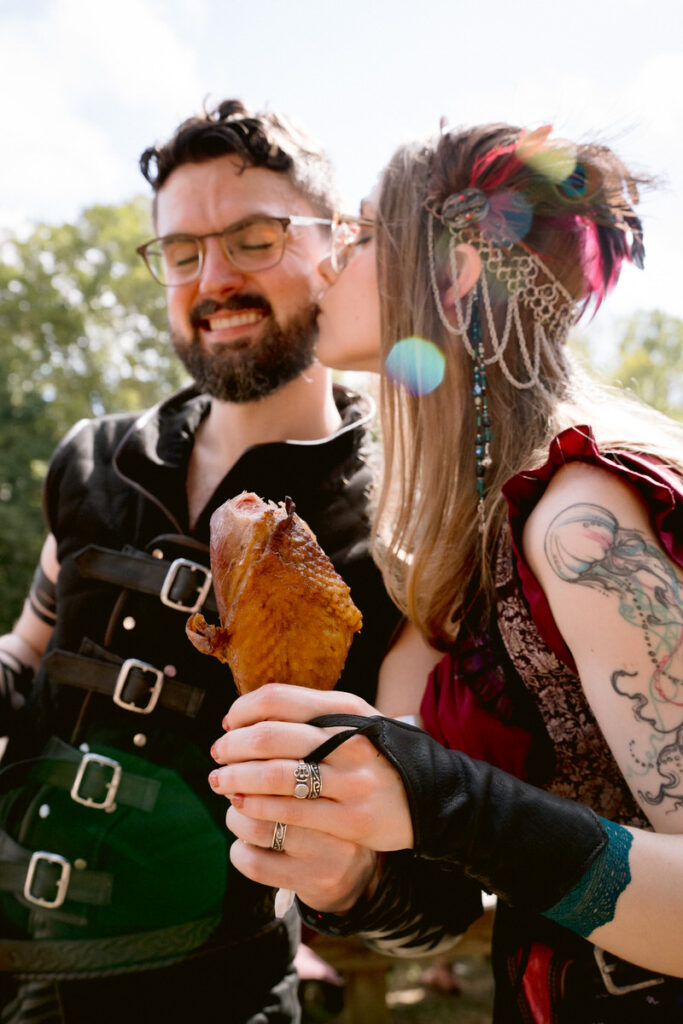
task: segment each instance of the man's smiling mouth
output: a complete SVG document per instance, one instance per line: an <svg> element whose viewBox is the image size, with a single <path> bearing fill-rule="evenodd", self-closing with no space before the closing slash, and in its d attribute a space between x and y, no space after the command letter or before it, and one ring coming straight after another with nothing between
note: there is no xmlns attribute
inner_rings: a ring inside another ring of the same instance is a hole
<svg viewBox="0 0 683 1024"><path fill-rule="evenodd" d="M245 311L229 315L215 316L205 320L200 320L200 325L205 329L217 331L218 330L231 329L256 324L262 320L265 316L264 311Z"/></svg>

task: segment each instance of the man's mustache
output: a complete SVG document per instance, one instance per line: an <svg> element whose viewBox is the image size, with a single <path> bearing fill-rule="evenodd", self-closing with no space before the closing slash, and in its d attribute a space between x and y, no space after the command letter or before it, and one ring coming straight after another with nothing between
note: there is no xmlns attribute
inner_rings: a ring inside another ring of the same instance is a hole
<svg viewBox="0 0 683 1024"><path fill-rule="evenodd" d="M259 295L240 294L231 297L223 302L219 302L209 299L203 300L191 310L190 317L190 323L195 326L209 315L223 310L228 311L238 311L244 309L259 309L270 315L272 311L271 305L266 299Z"/></svg>

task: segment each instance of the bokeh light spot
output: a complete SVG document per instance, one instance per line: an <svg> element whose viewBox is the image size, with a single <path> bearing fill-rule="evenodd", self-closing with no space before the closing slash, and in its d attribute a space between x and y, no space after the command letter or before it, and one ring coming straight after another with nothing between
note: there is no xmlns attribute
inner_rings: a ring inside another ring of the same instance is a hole
<svg viewBox="0 0 683 1024"><path fill-rule="evenodd" d="M558 145L539 150L527 156L525 163L554 183L559 184L571 176L577 165L576 153L573 147L569 145Z"/></svg>
<svg viewBox="0 0 683 1024"><path fill-rule="evenodd" d="M520 134L515 148L517 157L520 162L524 163L528 162L529 158L547 144L549 138L552 133L552 125L544 125L534 130L523 130Z"/></svg>
<svg viewBox="0 0 683 1024"><path fill-rule="evenodd" d="M409 337L394 344L385 362L385 371L388 378L394 383L405 388L412 396L425 395L435 390L442 382L445 370L445 355L434 343L418 337Z"/></svg>
<svg viewBox="0 0 683 1024"><path fill-rule="evenodd" d="M510 190L506 190L490 195L489 210L485 219L482 223L482 229L486 236L495 244L502 246L508 246L514 244L526 236L531 226L533 215L532 209L528 201L523 194Z"/></svg>

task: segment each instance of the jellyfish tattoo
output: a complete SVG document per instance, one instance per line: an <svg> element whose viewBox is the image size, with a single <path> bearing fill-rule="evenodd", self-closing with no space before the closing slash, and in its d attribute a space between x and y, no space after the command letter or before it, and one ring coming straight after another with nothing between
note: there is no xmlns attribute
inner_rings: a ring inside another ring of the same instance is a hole
<svg viewBox="0 0 683 1024"><path fill-rule="evenodd" d="M587 503L578 503L566 508L553 519L545 537L545 554L555 573L566 582L590 587L617 598L620 615L641 633L649 664L648 674L615 670L611 675L611 684L616 693L630 700L635 721L649 725L652 754L647 756L661 780L656 793L640 791L641 799L654 806L666 800L672 801L671 811L683 804L683 583L666 557L637 530L621 528L616 518L607 508Z"/></svg>

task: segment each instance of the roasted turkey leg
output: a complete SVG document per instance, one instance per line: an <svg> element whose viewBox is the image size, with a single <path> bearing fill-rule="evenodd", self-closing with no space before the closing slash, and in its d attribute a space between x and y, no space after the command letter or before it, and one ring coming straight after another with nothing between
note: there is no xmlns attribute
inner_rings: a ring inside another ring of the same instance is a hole
<svg viewBox="0 0 683 1024"><path fill-rule="evenodd" d="M189 617L185 632L196 648L229 664L240 695L269 682L282 682L322 689L332 689L338 680L355 633L361 629L362 617L351 598L349 588L338 574L307 524L296 514L293 500L287 498L284 503L265 502L253 493L244 492L216 509L210 521L210 553L212 573L221 626L209 625L200 613Z"/></svg>

